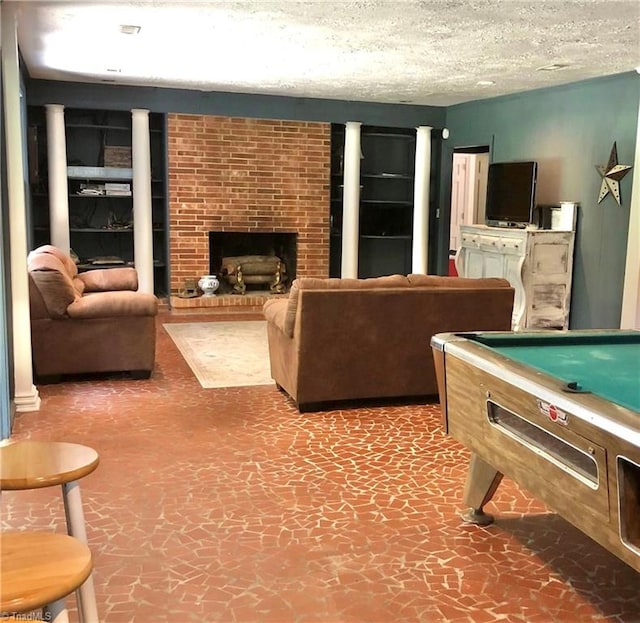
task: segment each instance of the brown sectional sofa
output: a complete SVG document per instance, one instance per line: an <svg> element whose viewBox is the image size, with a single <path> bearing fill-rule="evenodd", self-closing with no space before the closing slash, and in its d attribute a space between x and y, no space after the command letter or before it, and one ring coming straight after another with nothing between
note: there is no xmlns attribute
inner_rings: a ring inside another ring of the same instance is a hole
<svg viewBox="0 0 640 623"><path fill-rule="evenodd" d="M510 330L514 291L507 280L498 278L472 279L423 275L393 275L370 279L327 279L301 278L294 281L288 298L269 299L263 307L267 322L271 375L278 386L294 400L300 411L309 410L319 403L344 400L401 397L438 396L430 340L435 333L478 330Z"/></svg>
<svg viewBox="0 0 640 623"><path fill-rule="evenodd" d="M52 380L65 374L124 371L131 371L136 378L148 378L153 370L155 358L155 322L159 303L154 295L137 291L138 284L137 273L133 267L96 270L78 274L77 267L70 257L54 246L45 245L31 252L28 258L32 353L35 377L40 381Z"/></svg>

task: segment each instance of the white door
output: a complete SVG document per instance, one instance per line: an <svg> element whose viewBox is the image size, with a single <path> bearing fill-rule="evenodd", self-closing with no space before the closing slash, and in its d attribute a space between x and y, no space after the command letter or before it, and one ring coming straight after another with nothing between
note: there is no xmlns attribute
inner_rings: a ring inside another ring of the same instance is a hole
<svg viewBox="0 0 640 623"><path fill-rule="evenodd" d="M488 177L489 153L480 153L478 154L470 154L473 168L472 182L473 186L472 200L473 202L473 220L471 224L485 224L487 185Z"/></svg>
<svg viewBox="0 0 640 623"><path fill-rule="evenodd" d="M450 251L456 251L460 245L460 224L466 224L485 223L485 214L487 179L489 159L489 153L474 154L470 153L454 153L453 159L452 182L451 214L450 223Z"/></svg>
<svg viewBox="0 0 640 623"><path fill-rule="evenodd" d="M460 245L460 224L466 223L465 216L465 212L468 208L469 202L469 154L460 154L454 153L453 158L452 185L451 207L450 230L450 252L458 249Z"/></svg>

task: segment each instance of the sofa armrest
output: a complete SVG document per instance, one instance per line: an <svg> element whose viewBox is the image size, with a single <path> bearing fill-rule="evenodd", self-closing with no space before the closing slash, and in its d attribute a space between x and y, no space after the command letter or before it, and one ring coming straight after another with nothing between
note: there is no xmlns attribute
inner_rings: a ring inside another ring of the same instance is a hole
<svg viewBox="0 0 640 623"><path fill-rule="evenodd" d="M152 294L122 290L113 292L99 292L88 294L78 299L67 308L67 313L69 317L76 319L105 318L112 317L141 316L156 316L158 309L157 298Z"/></svg>
<svg viewBox="0 0 640 623"><path fill-rule="evenodd" d="M35 286L46 308L48 315L52 318L61 318L66 317L68 306L81 297L78 293L68 275L57 270L44 270L31 270L29 274L32 282Z"/></svg>
<svg viewBox="0 0 640 623"><path fill-rule="evenodd" d="M84 292L104 292L124 290L135 291L138 287L138 282L137 271L132 267L123 267L121 268L102 269L92 270L78 274L77 278L85 284Z"/></svg>
<svg viewBox="0 0 640 623"><path fill-rule="evenodd" d="M288 299L284 298L285 299L273 299L266 301L263 307L263 313L267 322L274 325L284 334L288 337L292 337L294 333L288 334L286 321L288 306Z"/></svg>

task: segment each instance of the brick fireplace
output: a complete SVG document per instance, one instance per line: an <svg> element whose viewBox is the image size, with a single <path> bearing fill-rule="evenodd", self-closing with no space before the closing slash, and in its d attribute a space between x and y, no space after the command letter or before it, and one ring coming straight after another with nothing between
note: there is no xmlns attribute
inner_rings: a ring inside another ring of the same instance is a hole
<svg viewBox="0 0 640 623"><path fill-rule="evenodd" d="M210 273L220 275L228 269L228 262L224 263L225 258L240 256L258 256L270 258L275 257L283 264L288 288L289 282L296 278L297 232L237 232L209 232L209 241ZM267 281L257 287L263 289L270 289Z"/></svg>
<svg viewBox="0 0 640 623"><path fill-rule="evenodd" d="M330 125L326 123L285 121L195 115L171 114L168 118L169 218L169 247L172 305L187 280L196 280L210 272L209 233L214 232L296 233L296 276L327 277L329 272L329 215ZM235 296L234 304L243 304L242 297ZM256 304L247 299L245 304Z"/></svg>

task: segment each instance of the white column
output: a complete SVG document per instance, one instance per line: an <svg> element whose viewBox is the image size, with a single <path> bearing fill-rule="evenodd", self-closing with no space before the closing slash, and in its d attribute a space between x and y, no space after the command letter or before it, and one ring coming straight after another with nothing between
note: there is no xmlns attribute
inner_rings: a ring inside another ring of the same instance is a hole
<svg viewBox="0 0 640 623"><path fill-rule="evenodd" d="M361 155L360 136L361 122L346 122L344 154L343 195L342 255L341 260L341 278L358 278L359 222L360 180L360 165Z"/></svg>
<svg viewBox="0 0 640 623"><path fill-rule="evenodd" d="M640 229L640 107L639 105L637 131L634 161L634 169L631 192L626 261L624 279L620 328L627 329L640 329Z"/></svg>
<svg viewBox="0 0 640 623"><path fill-rule="evenodd" d="M26 208L25 195L25 176L21 135L21 113L19 67L15 15L3 4L1 29L2 49L2 73L4 100L4 119L6 154L11 269L10 274L14 369L14 400L17 412L39 410L40 402L38 391L33 382L27 256Z"/></svg>
<svg viewBox="0 0 640 623"><path fill-rule="evenodd" d="M428 261L429 211L431 156L431 127L427 126L417 127L415 162L414 203L412 252L412 272L416 274L427 274Z"/></svg>
<svg viewBox="0 0 640 623"><path fill-rule="evenodd" d="M150 293L154 293L153 252L152 206L151 169L149 118L149 111L142 109L132 109L132 150L133 184L134 242L134 260L136 269L138 273L139 291Z"/></svg>
<svg viewBox="0 0 640 623"><path fill-rule="evenodd" d="M69 212L67 173L67 163L64 112L64 106L57 104L48 104L46 108L47 131L48 170L50 234L50 243L68 253L70 249Z"/></svg>

